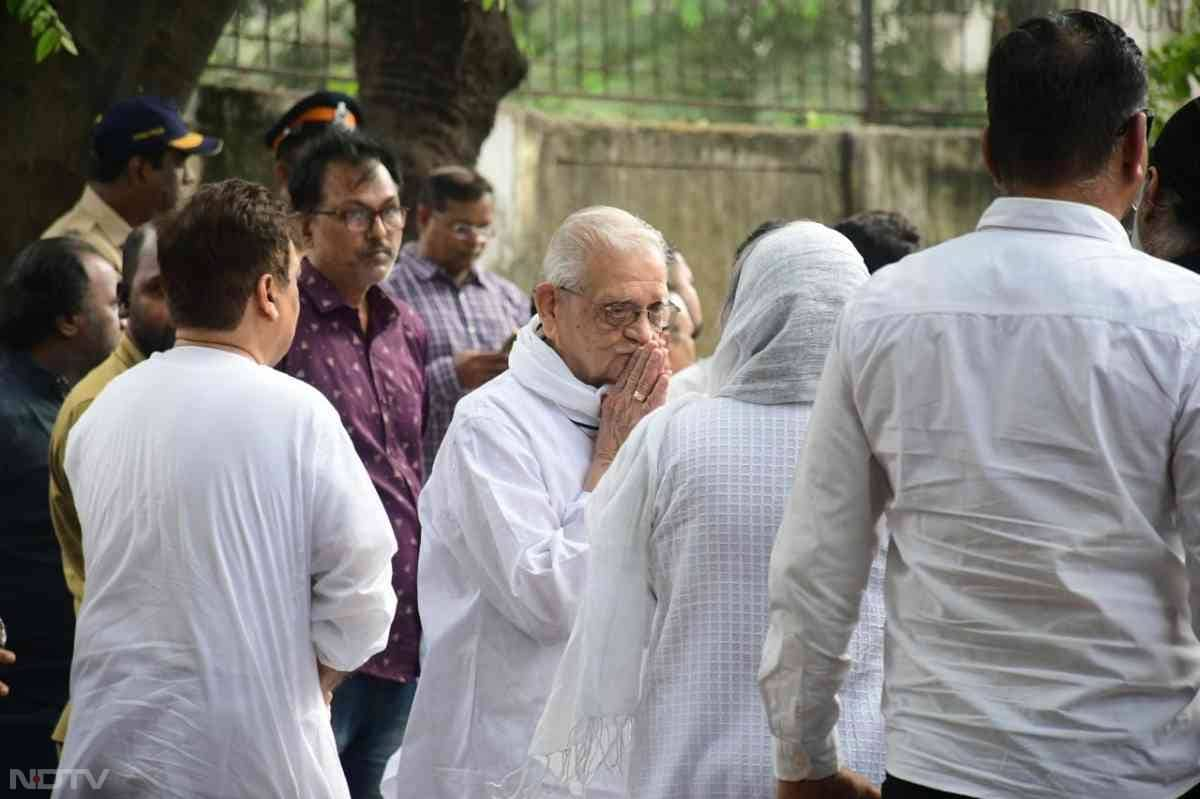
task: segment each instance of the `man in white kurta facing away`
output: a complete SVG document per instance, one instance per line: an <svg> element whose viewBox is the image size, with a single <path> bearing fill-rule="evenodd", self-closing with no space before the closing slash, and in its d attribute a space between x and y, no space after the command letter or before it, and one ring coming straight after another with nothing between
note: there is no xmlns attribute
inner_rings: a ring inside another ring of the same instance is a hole
<svg viewBox="0 0 1200 799"><path fill-rule="evenodd" d="M89 796L99 780L105 796L139 799L252 796L258 799L349 798L330 724L327 699L338 678L384 647L396 605L389 564L395 545L388 518L336 412L318 391L271 368L290 347L298 312L298 258L289 240L286 210L262 187L237 180L206 187L159 230L159 256L173 318L178 326L176 347L129 370L110 383L67 438L66 467L82 527L88 582L77 625L71 687L74 712L60 768L87 771L91 780L57 780L55 797Z"/></svg>
<svg viewBox="0 0 1200 799"><path fill-rule="evenodd" d="M419 503L423 534L417 591L427 650L404 744L384 784L384 796L432 799L485 799L490 787L522 764L572 625L586 573L587 550L582 513L590 493L636 422L666 399L666 348L660 335L670 321L663 238L641 220L615 208L590 208L569 216L552 238L544 264L545 281L534 290L539 314L519 333L507 372L460 400Z"/></svg>

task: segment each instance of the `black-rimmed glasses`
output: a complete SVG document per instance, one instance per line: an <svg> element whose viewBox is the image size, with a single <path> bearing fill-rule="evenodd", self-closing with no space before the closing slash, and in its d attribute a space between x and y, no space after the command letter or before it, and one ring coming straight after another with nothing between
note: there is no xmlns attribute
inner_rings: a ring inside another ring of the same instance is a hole
<svg viewBox="0 0 1200 799"><path fill-rule="evenodd" d="M361 233L369 230L377 217L386 228L393 231L404 228L407 213L407 209L400 206L393 206L379 210L375 210L362 206L355 206L350 208L335 210L316 210L311 213L318 215L326 215L338 218L349 231Z"/></svg>

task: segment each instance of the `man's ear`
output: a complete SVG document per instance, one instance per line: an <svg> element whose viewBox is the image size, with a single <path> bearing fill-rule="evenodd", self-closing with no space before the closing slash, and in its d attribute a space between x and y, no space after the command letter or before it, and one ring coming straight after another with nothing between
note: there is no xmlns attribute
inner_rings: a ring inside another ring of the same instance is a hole
<svg viewBox="0 0 1200 799"><path fill-rule="evenodd" d="M1160 198L1161 188L1160 172L1157 167L1152 166L1148 167L1146 179L1141 201L1139 205L1139 210L1143 209L1146 216L1153 214Z"/></svg>
<svg viewBox="0 0 1200 799"><path fill-rule="evenodd" d="M302 213L299 218L299 230L301 238L302 250L309 250L313 249L314 240L313 231L316 215L308 213Z"/></svg>
<svg viewBox="0 0 1200 799"><path fill-rule="evenodd" d="M55 321L55 327L58 334L64 338L70 339L74 338L80 334L82 326L82 313L72 315L57 317Z"/></svg>
<svg viewBox="0 0 1200 799"><path fill-rule="evenodd" d="M273 274L268 272L261 275L255 285L255 290L253 300L259 312L273 322L278 320L281 314L278 301L281 292L279 283Z"/></svg>
<svg viewBox="0 0 1200 799"><path fill-rule="evenodd" d="M534 288L534 300L545 335L552 341L556 338L559 319L557 318L558 306L558 293L553 285L547 282L542 282Z"/></svg>
<svg viewBox="0 0 1200 799"><path fill-rule="evenodd" d="M1145 180L1148 151L1147 131L1146 127L1148 120L1145 114L1139 113L1132 120L1123 136L1120 149L1122 177L1126 180L1135 182L1139 184Z"/></svg>
<svg viewBox="0 0 1200 799"><path fill-rule="evenodd" d="M433 214L433 210L428 206L424 204L419 204L417 208L417 219L421 233L425 231Z"/></svg>
<svg viewBox="0 0 1200 799"><path fill-rule="evenodd" d="M1004 193L1001 179L996 169L992 154L990 138L990 126L984 129L981 139L981 153L986 169L991 176L995 187L999 192Z"/></svg>

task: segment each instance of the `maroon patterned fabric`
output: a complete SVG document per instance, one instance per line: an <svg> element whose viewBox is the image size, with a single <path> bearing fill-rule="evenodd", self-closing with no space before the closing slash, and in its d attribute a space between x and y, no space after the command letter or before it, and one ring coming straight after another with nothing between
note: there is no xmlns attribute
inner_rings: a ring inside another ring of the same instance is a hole
<svg viewBox="0 0 1200 799"><path fill-rule="evenodd" d="M418 655L421 630L417 610L417 561L420 535L417 502L423 479L421 443L425 408L425 365L427 354L427 333L421 318L407 305L391 298L376 285L368 291L369 331L363 336L357 311L343 300L332 283L305 259L300 276L300 312L294 343L277 368L320 389L337 410L391 520L398 548L393 560L393 584L399 601L387 648L362 666L363 673L404 683L419 676Z"/></svg>

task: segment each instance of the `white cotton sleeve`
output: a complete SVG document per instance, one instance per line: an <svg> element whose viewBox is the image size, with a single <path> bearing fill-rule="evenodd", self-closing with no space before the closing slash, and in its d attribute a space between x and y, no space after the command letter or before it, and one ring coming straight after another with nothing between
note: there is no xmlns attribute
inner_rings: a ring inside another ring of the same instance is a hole
<svg viewBox="0 0 1200 799"><path fill-rule="evenodd" d="M522 446L520 433L503 419L470 418L453 425L439 452L437 482L454 490L427 490L420 502L422 523L441 530L448 550L489 602L522 631L544 644L565 641L570 634L586 574L588 550L583 511L590 493L582 492L563 508L553 507L541 471L554 465L537 462L527 448Z"/></svg>
<svg viewBox="0 0 1200 799"><path fill-rule="evenodd" d="M353 671L386 646L397 602L392 582L392 557L396 550L395 536L376 490L344 429L332 415L331 428L318 435L319 445L313 455L314 482L310 555L312 584L311 632L319 662L340 671Z"/></svg>
<svg viewBox="0 0 1200 799"><path fill-rule="evenodd" d="M1189 600L1193 630L1200 637L1200 392L1194 380L1187 383L1190 387L1185 394L1175 427L1171 468L1173 483L1176 489L1176 520L1184 550L1189 583Z"/></svg>
<svg viewBox="0 0 1200 799"><path fill-rule="evenodd" d="M839 712L838 693L850 665L846 654L878 544L876 525L886 497L886 476L872 455L856 409L844 355L843 323L839 323L818 389L803 456L771 557L769 576L769 625L758 679L776 744L776 777L785 781L826 778L840 768L836 728Z"/></svg>

